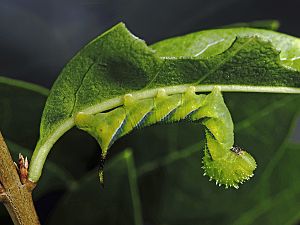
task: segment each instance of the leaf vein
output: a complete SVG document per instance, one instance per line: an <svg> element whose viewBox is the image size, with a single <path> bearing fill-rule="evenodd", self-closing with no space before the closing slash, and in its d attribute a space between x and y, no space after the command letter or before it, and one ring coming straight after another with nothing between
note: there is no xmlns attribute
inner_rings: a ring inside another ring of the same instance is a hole
<svg viewBox="0 0 300 225"><path fill-rule="evenodd" d="M217 71L222 66L226 63L232 58L240 52L240 51L254 40L254 37L251 37L251 38L241 45L241 46L231 53L217 64L214 68L209 71L196 82L198 84L202 82L207 79L210 75ZM227 51L234 45L238 38L237 36L234 41L233 41L231 45L225 52ZM220 54L223 54L224 52L223 53Z"/></svg>
<svg viewBox="0 0 300 225"><path fill-rule="evenodd" d="M84 80L86 77L91 68L95 65L95 62L93 62L88 68L86 72L84 74L81 79L80 84L77 90L76 90L74 95L75 97L71 112L69 116L72 117L72 115L73 115L77 104L78 98L78 94L80 90L81 89L84 82Z"/></svg>

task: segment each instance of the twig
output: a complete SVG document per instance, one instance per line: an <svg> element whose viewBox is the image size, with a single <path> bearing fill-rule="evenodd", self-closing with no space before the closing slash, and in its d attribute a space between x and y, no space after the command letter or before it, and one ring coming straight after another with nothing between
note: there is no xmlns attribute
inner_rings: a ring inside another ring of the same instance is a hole
<svg viewBox="0 0 300 225"><path fill-rule="evenodd" d="M38 217L35 210L32 198L32 191L36 185L27 179L28 163L27 159L20 155L19 162L19 171L17 171L16 167L12 159L8 149L5 143L1 133L0 134L0 201L3 202L11 217L15 225L40 225Z"/></svg>

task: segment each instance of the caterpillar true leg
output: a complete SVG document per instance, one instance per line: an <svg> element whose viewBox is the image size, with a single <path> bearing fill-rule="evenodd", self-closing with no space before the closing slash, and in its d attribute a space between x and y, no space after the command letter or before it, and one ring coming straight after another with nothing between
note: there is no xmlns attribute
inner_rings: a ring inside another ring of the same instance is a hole
<svg viewBox="0 0 300 225"><path fill-rule="evenodd" d="M160 89L155 97L141 100L137 100L129 94L124 96L124 104L121 106L106 113L99 113L94 115L79 113L76 117L75 122L78 127L86 131L96 138L102 150L102 160L105 160L108 148L119 138L127 134L137 127L141 128L150 125L161 122L169 123L183 120L187 120L195 122L201 122L206 128L206 145L203 159L205 174L216 181L219 185L223 184L227 187L232 186L238 189L238 184L243 182L251 177L256 167L255 161L251 155L237 147L233 147L234 142L233 125L230 113L225 104L221 93L218 87L214 88L210 94L206 95L203 94L197 95L194 87L190 87L185 93L169 95L165 93L164 89ZM100 168L100 179L103 183L103 172Z"/></svg>

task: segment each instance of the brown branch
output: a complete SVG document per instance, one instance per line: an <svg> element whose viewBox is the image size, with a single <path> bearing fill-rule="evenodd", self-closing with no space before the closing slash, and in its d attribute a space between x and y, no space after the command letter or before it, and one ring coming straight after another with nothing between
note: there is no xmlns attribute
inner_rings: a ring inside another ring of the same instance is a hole
<svg viewBox="0 0 300 225"><path fill-rule="evenodd" d="M16 167L12 159L8 149L0 132L0 201L3 202L11 217L15 225L40 225L39 220L34 207L32 197L32 191L35 185L23 177L26 173L25 168L28 163L24 159L24 164L20 165L23 172L20 174L22 178L22 183Z"/></svg>
<svg viewBox="0 0 300 225"><path fill-rule="evenodd" d="M5 199L5 191L3 186L0 181L0 202L3 202Z"/></svg>

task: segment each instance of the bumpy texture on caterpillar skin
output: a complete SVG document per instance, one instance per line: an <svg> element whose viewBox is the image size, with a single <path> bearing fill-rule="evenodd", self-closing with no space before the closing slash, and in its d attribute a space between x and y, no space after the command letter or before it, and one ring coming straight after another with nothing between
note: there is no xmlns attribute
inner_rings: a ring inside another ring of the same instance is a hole
<svg viewBox="0 0 300 225"><path fill-rule="evenodd" d="M238 188L238 184L243 182L251 177L256 167L255 159L248 153L238 147L234 147L233 123L229 112L224 102L221 92L216 86L209 95L196 95L194 87L190 87L186 92L182 94L166 95L164 89L159 90L155 98L139 100L134 99L130 94L124 96L124 105L105 113L99 113L94 115L82 113L78 113L75 119L76 125L81 129L86 131L96 138L102 150L102 159L100 171L100 180L103 184L103 166L109 147L119 138L127 134L135 128L140 128L161 122L168 123L186 120L197 122L201 122L206 128L206 145L203 160L205 174L216 181L216 184L223 184L227 187L233 187Z"/></svg>

